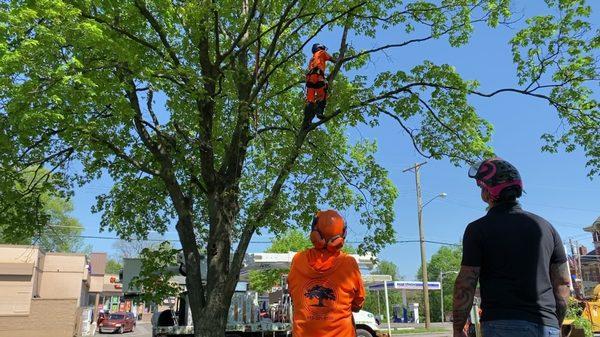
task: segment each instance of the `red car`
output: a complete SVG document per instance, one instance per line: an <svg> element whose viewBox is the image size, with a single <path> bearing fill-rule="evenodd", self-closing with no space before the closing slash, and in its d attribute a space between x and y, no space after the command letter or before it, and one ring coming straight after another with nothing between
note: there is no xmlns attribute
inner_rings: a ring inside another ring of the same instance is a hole
<svg viewBox="0 0 600 337"><path fill-rule="evenodd" d="M128 312L119 312L115 313L112 313L102 321L99 325L99 329L100 333L112 333L116 332L120 334L127 331L132 332L135 330L136 323L135 318L133 314Z"/></svg>

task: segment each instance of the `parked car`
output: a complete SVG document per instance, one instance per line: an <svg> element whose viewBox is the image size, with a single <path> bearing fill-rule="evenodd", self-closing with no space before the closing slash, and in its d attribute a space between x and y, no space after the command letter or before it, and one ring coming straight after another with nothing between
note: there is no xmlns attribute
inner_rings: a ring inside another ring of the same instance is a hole
<svg viewBox="0 0 600 337"><path fill-rule="evenodd" d="M99 325L99 329L100 333L112 333L116 332L120 334L127 331L132 332L135 330L136 322L133 313L125 312L118 312L116 313L112 313L105 318Z"/></svg>

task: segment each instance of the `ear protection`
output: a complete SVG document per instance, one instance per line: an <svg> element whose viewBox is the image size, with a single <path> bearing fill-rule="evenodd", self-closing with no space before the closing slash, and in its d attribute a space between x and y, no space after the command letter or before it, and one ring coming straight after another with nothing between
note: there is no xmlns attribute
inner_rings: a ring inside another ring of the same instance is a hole
<svg viewBox="0 0 600 337"><path fill-rule="evenodd" d="M331 252L335 252L339 250L343 247L347 233L347 224L344 218L343 232L340 234L335 235L327 240L323 236L318 226L319 222L319 218L322 212L318 211L314 217L312 222L311 229L310 239L314 247L318 249L326 249Z"/></svg>

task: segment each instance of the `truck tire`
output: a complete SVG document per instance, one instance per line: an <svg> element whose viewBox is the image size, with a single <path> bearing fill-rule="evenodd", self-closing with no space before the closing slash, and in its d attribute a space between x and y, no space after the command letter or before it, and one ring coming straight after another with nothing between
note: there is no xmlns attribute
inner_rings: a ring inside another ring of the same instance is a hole
<svg viewBox="0 0 600 337"><path fill-rule="evenodd" d="M361 328L357 329L356 330L356 336L359 337L375 337L370 331L363 329L359 329Z"/></svg>

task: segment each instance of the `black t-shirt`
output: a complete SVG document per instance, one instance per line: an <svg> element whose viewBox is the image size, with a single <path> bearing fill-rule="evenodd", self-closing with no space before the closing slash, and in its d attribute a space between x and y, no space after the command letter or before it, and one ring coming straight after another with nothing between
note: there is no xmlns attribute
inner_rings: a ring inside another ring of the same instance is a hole
<svg viewBox="0 0 600 337"><path fill-rule="evenodd" d="M480 282L482 321L501 320L523 320L559 328L556 312L556 304L549 273L550 264L566 262L566 257L561 239L551 224L539 216L522 210L516 202L498 205L490 209L487 215L469 224L464 232L462 265L467 266L480 267Z"/></svg>

